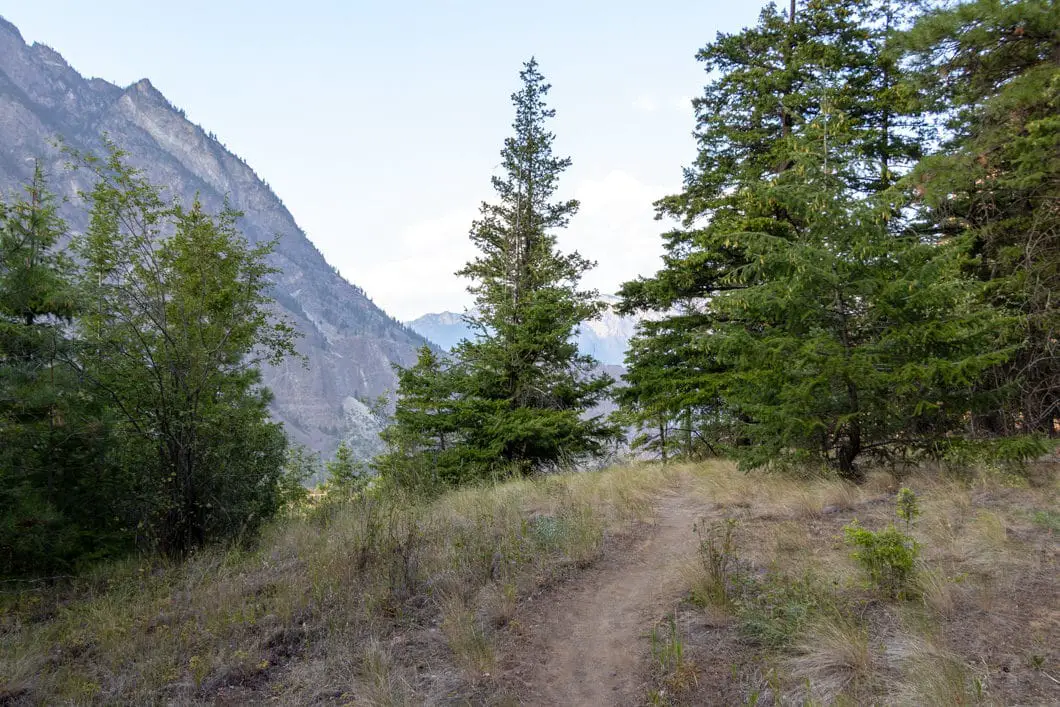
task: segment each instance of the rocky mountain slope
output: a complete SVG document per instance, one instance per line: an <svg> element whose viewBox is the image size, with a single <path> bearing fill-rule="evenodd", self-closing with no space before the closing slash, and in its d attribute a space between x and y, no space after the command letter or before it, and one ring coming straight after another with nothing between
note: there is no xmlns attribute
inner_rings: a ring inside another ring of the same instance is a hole
<svg viewBox="0 0 1060 707"><path fill-rule="evenodd" d="M0 193L10 195L29 179L35 157L44 161L53 191L76 202L78 191L91 187L84 172L70 172L54 142L58 137L75 149L100 153L104 134L130 154L130 163L144 170L151 181L188 201L197 192L207 208L219 208L226 195L234 207L246 212L240 227L251 241L279 238L272 264L279 268L274 294L283 312L303 335L298 348L307 357L308 367L296 361L265 370L265 382L275 392L274 415L283 422L294 439L327 454L344 438L353 438L363 454L370 454L377 438L369 427L375 423L363 404L392 389L395 381L391 363L410 364L425 339L376 307L361 289L344 280L314 247L276 194L247 164L200 127L189 122L146 78L123 89L99 78L85 79L53 49L40 44L27 45L16 27L0 17ZM74 232L85 228L83 211L70 206L65 213Z"/></svg>
<svg viewBox="0 0 1060 707"><path fill-rule="evenodd" d="M644 316L621 316L613 310L619 298L605 295L600 298L609 306L599 319L583 323L577 338L580 351L593 356L604 365L621 366L630 340L635 333L637 324ZM470 331L460 314L448 312L426 314L405 324L409 327L448 351L461 340L470 336Z"/></svg>

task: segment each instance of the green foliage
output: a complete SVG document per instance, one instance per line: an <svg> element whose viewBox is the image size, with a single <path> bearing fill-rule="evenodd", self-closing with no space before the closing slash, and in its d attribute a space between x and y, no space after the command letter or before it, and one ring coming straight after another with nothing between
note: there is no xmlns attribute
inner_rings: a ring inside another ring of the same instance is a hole
<svg viewBox="0 0 1060 707"><path fill-rule="evenodd" d="M899 490L896 502L896 515L906 523L907 528L911 526L921 514L917 496L913 490L907 487L902 487Z"/></svg>
<svg viewBox="0 0 1060 707"><path fill-rule="evenodd" d="M809 619L826 608L817 583L810 574L795 579L774 571L761 574L752 571L740 559L736 533L737 521L731 518L709 526L699 522L694 529L699 536L700 581L692 588L691 601L702 606L712 606L730 611L737 617L741 632L756 643L775 649L786 646L797 637Z"/></svg>
<svg viewBox="0 0 1060 707"><path fill-rule="evenodd" d="M74 155L96 181L89 195L90 228L73 240L77 263L56 250L66 231L39 167L23 198L0 208L0 574L54 573L138 546L179 555L207 541L246 536L302 493L300 471L286 466L286 435L268 416L269 392L260 385L259 362L276 361L293 352L291 328L272 319L267 291L272 270L265 264L271 245L250 246L236 228L237 213L227 208L214 216L196 202L190 208L163 200L159 189L123 163L123 154L111 145L106 159Z"/></svg>
<svg viewBox="0 0 1060 707"><path fill-rule="evenodd" d="M366 465L353 458L352 452L346 443L342 441L336 451L334 459L326 464L328 491L337 493L342 496L350 496L362 490L366 485L369 479Z"/></svg>
<svg viewBox="0 0 1060 707"><path fill-rule="evenodd" d="M1030 155L1060 154L1053 142L1050 86L1040 82L1055 73L1055 36L1038 3L998 11L1024 47L996 65L982 66L965 34L953 39L965 54L949 57L948 32L981 33L974 22L986 9L931 13L910 36L920 37L929 59L915 68L908 35L917 3L864 0L793 3L787 18L771 5L752 29L719 37L698 54L712 78L696 103L699 150L682 192L657 202L659 216L676 218L681 226L664 235L664 266L656 275L624 284L622 310L660 313L642 325L627 358L629 386L618 394L626 416L643 430L641 439L663 457L676 451L669 441L680 428L690 455L696 447L732 454L746 467L824 462L846 478L861 479L860 459L868 455L884 462L934 456L960 434L978 434L967 422L990 418L1004 389L1025 386L1003 372L1018 366L1046 408L1055 404L1055 326L1039 325L1033 375L1023 357L1028 321L980 275L985 251L977 241L947 237L974 217L951 218L965 199L954 183L993 201L993 166L939 177L947 157L925 159L912 175L902 178L933 142L930 117L957 108L956 97L935 105L923 79L942 62L962 71L1011 77L1054 57L1034 82L1041 120L1027 124L1028 144L1011 140L1011 124L996 133L990 155L1015 150L1028 158L1018 162L1027 198L1013 205L1023 222L1005 222L1023 237L1035 233L1033 256L1044 258L1033 279L1038 306L1055 300L1052 205L1052 161L1034 162ZM1029 252L1030 241L1008 251L1014 263Z"/></svg>
<svg viewBox="0 0 1060 707"><path fill-rule="evenodd" d="M104 553L122 545L120 524L105 510L113 505L106 483L100 483L98 471L106 445L106 431L97 414L96 403L71 363L75 350L66 333L70 320L78 314L81 302L72 282L74 264L57 249L67 227L58 215L56 200L47 190L44 173L38 164L23 197L0 205L0 574L54 573L70 570L79 557Z"/></svg>
<svg viewBox="0 0 1060 707"><path fill-rule="evenodd" d="M650 703L655 704L671 704L671 700L663 700L667 692L677 696L697 685L696 665L684 655L684 641L681 635L675 615L671 614L662 621L663 627L658 624L652 627L650 634L650 649L654 664L654 671L666 689L649 693Z"/></svg>
<svg viewBox="0 0 1060 707"><path fill-rule="evenodd" d="M414 367L399 374L399 394L394 426L384 435L390 450L375 463L384 474L402 486L430 489L508 474L523 475L601 453L618 431L599 417L587 418L584 413L603 398L612 381L609 377L593 373L594 359L579 355L573 337L579 324L600 314L597 292L578 290L579 278L593 265L577 253L563 254L557 250L555 231L566 226L579 207L575 200L554 201L559 178L571 160L552 155L553 136L545 125L555 115L545 101L550 88L532 59L521 72L522 88L512 98L515 108L514 135L506 139L501 153L504 174L492 179L498 202L482 204L480 218L472 224L470 238L480 253L457 274L472 280L468 290L475 295L477 314L467 316L476 337L456 345L453 361L444 361L425 349Z"/></svg>
<svg viewBox="0 0 1060 707"><path fill-rule="evenodd" d="M309 493L307 485L320 476L320 461L319 454L311 451L299 444L288 444L286 451L286 455L282 473L279 481L280 497L284 500L284 504L291 508L302 507L308 501Z"/></svg>
<svg viewBox="0 0 1060 707"><path fill-rule="evenodd" d="M197 201L188 208L165 200L158 189L122 161L122 153L112 146L106 159L84 158L81 163L97 178L91 194L91 226L76 246L83 261L81 285L89 303L77 326L83 344L82 373L103 393L112 412L115 435L113 455L128 487L126 509L142 543L178 556L205 542L250 533L285 504L282 489L286 439L280 426L270 421L267 407L272 395L260 385L259 364L293 354L293 329L272 317L268 292L273 269L265 263L273 244L250 245L235 227L239 214L228 208L212 216Z"/></svg>
<svg viewBox="0 0 1060 707"><path fill-rule="evenodd" d="M862 528L856 520L844 527L846 542L856 548L853 556L862 566L875 584L893 598L901 598L909 589L920 547L914 539L891 526L885 530L877 532Z"/></svg>
<svg viewBox="0 0 1060 707"><path fill-rule="evenodd" d="M1060 512L1054 510L1046 509L1044 510L1038 510L1034 512L1031 519L1035 523L1055 533L1060 533Z"/></svg>
<svg viewBox="0 0 1060 707"><path fill-rule="evenodd" d="M1055 305L1060 286L1060 206L1055 198L1060 188L1060 14L1051 0L977 0L929 11L903 39L911 61L919 69L917 90L934 101L932 108L947 118L948 139L940 152L923 160L905 182L923 210L923 228L935 238L959 240L967 244L966 270L986 285L977 292L981 301L1013 312L1017 325L1004 333L1015 353L976 385L997 395L998 403L973 421L980 433L999 435L1038 433L1054 435L1060 415L1060 309Z"/></svg>
<svg viewBox="0 0 1060 707"><path fill-rule="evenodd" d="M800 636L807 625L814 617L831 610L817 581L810 575L794 578L778 573L770 572L760 578L745 577L738 605L741 632L759 645L774 649L787 647Z"/></svg>

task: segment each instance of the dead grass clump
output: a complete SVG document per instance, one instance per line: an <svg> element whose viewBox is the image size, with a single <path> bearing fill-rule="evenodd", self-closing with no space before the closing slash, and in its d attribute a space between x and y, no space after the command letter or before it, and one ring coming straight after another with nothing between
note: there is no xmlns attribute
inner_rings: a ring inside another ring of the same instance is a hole
<svg viewBox="0 0 1060 707"><path fill-rule="evenodd" d="M360 657L359 676L364 687L365 694L358 699L359 703L380 707L401 707L419 704L414 691L409 683L403 677L392 652L374 636L365 641Z"/></svg>
<svg viewBox="0 0 1060 707"><path fill-rule="evenodd" d="M816 546L816 540L809 525L799 521L784 521L768 524L754 530L756 553L748 553L762 565L785 574L798 574L808 569L816 570L823 560Z"/></svg>
<svg viewBox="0 0 1060 707"><path fill-rule="evenodd" d="M492 584L483 588L475 604L480 607L480 619L494 628L500 628L505 626L514 618L518 605L518 599L519 595L517 586L512 581Z"/></svg>
<svg viewBox="0 0 1060 707"><path fill-rule="evenodd" d="M783 505L787 508L791 517L798 518L821 518L828 515L852 510L860 506L864 499L864 494L861 488L849 482L836 479L819 479L805 483L800 487L783 489L787 491L782 498Z"/></svg>
<svg viewBox="0 0 1060 707"><path fill-rule="evenodd" d="M901 669L901 676L893 690L901 702L912 704L981 704L986 698L987 688L986 679L971 669L961 657L932 638L916 637L905 639L891 649Z"/></svg>
<svg viewBox="0 0 1060 707"><path fill-rule="evenodd" d="M832 615L817 617L795 649L795 655L787 662L794 678L805 683L814 700L827 704L835 703L842 694L857 702L872 675L873 662L869 647L869 635L867 629L849 616Z"/></svg>
<svg viewBox="0 0 1060 707"><path fill-rule="evenodd" d="M486 627L482 626L468 606L459 598L449 598L442 601L442 620L441 627L455 658L456 664L465 670L470 680L475 682L484 677L488 677L494 669L495 659L493 648L488 636Z"/></svg>
<svg viewBox="0 0 1060 707"><path fill-rule="evenodd" d="M966 598L967 592L961 581L963 577L953 577L949 575L940 567L921 564L916 573L915 580L916 592L927 607L942 619L949 619L955 617Z"/></svg>

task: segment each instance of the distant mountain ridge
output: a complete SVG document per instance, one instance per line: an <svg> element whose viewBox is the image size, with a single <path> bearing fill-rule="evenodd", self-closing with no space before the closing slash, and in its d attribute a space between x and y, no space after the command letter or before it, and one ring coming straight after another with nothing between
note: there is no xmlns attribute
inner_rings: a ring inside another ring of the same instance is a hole
<svg viewBox="0 0 1060 707"><path fill-rule="evenodd" d="M53 141L58 138L77 150L101 153L104 134L129 154L129 163L145 171L147 178L188 202L196 193L207 209L220 209L226 196L233 207L246 212L239 227L252 242L277 238L279 243L270 263L279 269L273 290L280 309L304 336L297 346L309 364L293 361L264 370L265 383L276 394L272 410L294 439L327 454L343 439L353 439L362 457L378 449L378 439L360 404L393 390L396 380L390 364L409 365L415 361L416 350L429 342L382 311L361 290L341 277L306 237L280 199L248 165L200 127L193 124L145 78L123 89L102 79L81 77L55 50L41 44L27 45L14 25L0 17L0 193L9 198L29 180L35 159L42 159L54 192L72 201L91 185L85 172L69 171ZM62 211L74 232L86 228L84 212L68 204Z"/></svg>
<svg viewBox="0 0 1060 707"><path fill-rule="evenodd" d="M645 316L622 316L614 310L620 298L606 295L601 297L607 307L598 319L582 323L577 338L580 352L594 356L601 364L609 366L622 366L630 340L636 332L637 325ZM446 311L439 313L431 313L407 322L406 325L447 351L451 350L460 340L471 337L472 333L461 314Z"/></svg>

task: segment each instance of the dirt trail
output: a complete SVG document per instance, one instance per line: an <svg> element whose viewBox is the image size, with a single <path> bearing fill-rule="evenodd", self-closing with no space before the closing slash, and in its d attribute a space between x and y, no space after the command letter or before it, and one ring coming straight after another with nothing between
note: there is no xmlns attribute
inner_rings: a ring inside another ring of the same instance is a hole
<svg viewBox="0 0 1060 707"><path fill-rule="evenodd" d="M692 525L708 512L704 504L672 491L660 497L654 525L631 546L610 552L568 586L538 600L541 604L530 612L531 616L519 618L528 629L529 645L520 646L524 664L513 670L513 677L524 685L519 690L524 705L642 705L646 697L645 669L648 646L647 634L653 622L673 607L685 588L680 568L695 553L696 541Z"/></svg>

